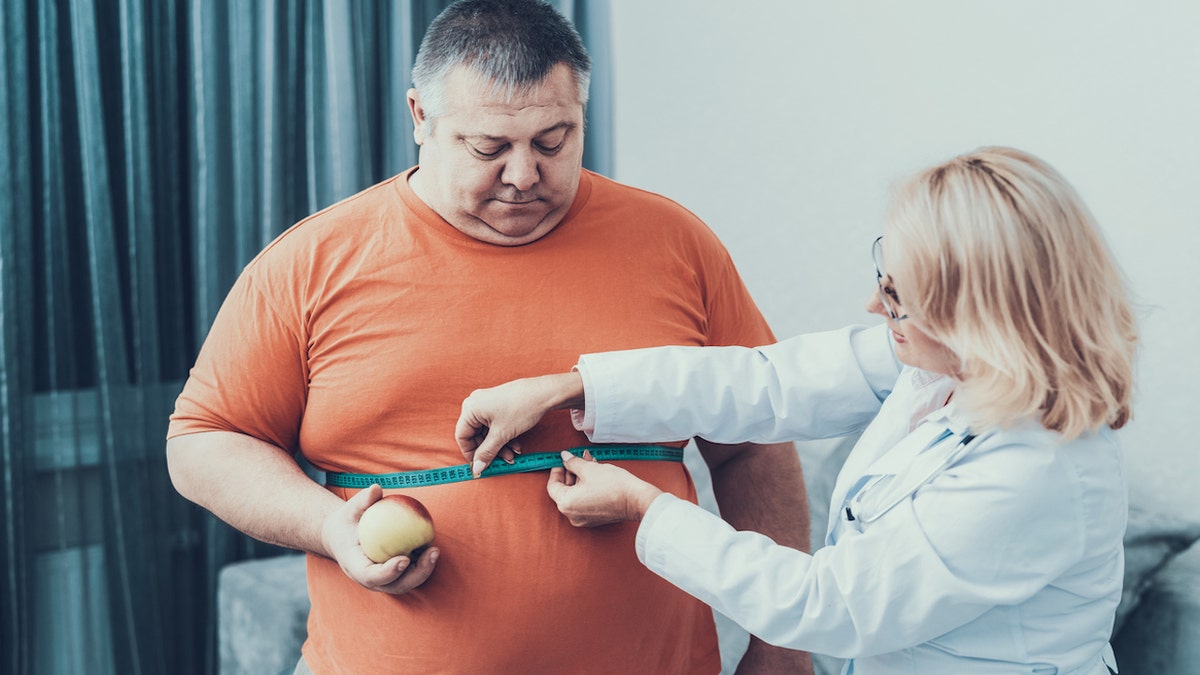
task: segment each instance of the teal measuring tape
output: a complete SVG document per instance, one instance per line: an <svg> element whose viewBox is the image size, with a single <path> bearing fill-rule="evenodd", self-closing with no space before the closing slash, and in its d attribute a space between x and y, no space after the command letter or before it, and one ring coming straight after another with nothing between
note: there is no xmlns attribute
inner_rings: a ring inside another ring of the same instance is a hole
<svg viewBox="0 0 1200 675"><path fill-rule="evenodd" d="M404 488L436 485L473 480L473 475L469 463L442 468L381 474L367 474L327 472L325 481L327 486L346 488L366 488L376 483L385 488ZM625 460L641 460L681 462L683 458L683 449L656 445L627 445L584 446L568 449L573 454L580 457L587 449L595 459L604 461ZM515 456L513 465L497 460L481 473L480 478L516 473L532 472L563 466L562 460L558 451Z"/></svg>

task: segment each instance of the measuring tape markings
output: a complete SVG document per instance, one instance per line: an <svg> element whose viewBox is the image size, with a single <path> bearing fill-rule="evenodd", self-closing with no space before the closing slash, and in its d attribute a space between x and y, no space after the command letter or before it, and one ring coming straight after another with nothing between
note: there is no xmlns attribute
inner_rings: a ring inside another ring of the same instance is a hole
<svg viewBox="0 0 1200 675"><path fill-rule="evenodd" d="M469 463L442 468L380 474L370 474L326 472L326 486L346 488L366 488L378 483L382 488L401 488L418 487L466 481L474 478ZM597 460L611 461L630 460L666 461L682 462L684 449L657 445L636 444L629 445L584 446L568 449L573 455L581 456L586 449ZM531 472L564 466L560 455L557 451L516 456L513 463L494 462L480 474L480 478L516 473Z"/></svg>

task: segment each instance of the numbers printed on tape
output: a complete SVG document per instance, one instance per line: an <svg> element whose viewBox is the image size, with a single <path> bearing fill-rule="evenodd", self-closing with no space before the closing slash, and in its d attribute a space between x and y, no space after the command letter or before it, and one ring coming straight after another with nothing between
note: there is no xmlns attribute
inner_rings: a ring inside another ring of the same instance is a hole
<svg viewBox="0 0 1200 675"><path fill-rule="evenodd" d="M381 474L366 474L330 472L326 474L326 485L347 488L366 488L373 484L378 484L384 488L410 488L473 480L470 464L462 464L443 468ZM636 444L626 445L584 446L570 449L571 454L581 456L587 449L595 459L604 461L636 460L681 462L683 458L683 449L657 445ZM481 473L481 478L517 473L533 472L563 466L560 454L555 452L515 456L513 465L497 460Z"/></svg>

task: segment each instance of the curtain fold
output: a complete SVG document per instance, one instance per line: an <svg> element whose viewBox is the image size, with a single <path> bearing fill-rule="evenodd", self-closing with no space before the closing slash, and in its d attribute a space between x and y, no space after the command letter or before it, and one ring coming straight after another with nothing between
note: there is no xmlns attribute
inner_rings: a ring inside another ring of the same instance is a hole
<svg viewBox="0 0 1200 675"><path fill-rule="evenodd" d="M240 534L173 492L162 452L168 416L214 314L244 264L295 221L417 163L405 95L419 38L447 0L0 0L0 327L0 673L215 673L217 669L216 587L219 570L229 562L283 552ZM578 24L595 60L585 157L587 167L610 173L607 9L603 1L552 3Z"/></svg>
<svg viewBox="0 0 1200 675"><path fill-rule="evenodd" d="M3 519L0 529L3 539L3 580L0 584L0 640L0 671L18 673L30 672L31 657L28 650L9 648L18 644L28 644L32 630L32 566L29 525L28 476L34 459L26 452L32 428L32 406L26 395L31 377L33 327L22 311L34 294L29 253L33 248L32 231L25 225L33 220L32 148L33 118L29 104L37 78L31 76L28 52L31 47L26 29L29 20L24 3L7 0L0 7L0 28L5 38L0 47L0 68L6 84L0 90L0 217L0 324L0 406L0 440Z"/></svg>

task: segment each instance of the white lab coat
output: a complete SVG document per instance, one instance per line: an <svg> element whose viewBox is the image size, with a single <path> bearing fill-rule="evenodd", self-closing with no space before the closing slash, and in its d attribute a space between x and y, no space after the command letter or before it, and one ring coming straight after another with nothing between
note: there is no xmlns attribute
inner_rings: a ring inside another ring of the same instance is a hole
<svg viewBox="0 0 1200 675"><path fill-rule="evenodd" d="M658 575L701 599L769 643L850 659L844 673L866 674L1060 673L1106 675L1113 661L1108 642L1122 585L1126 489L1116 434L1106 428L1067 443L1032 419L1005 430L974 431L955 404L944 405L954 380L897 364L885 326L801 336L759 349L670 347L584 356L579 363L587 403L579 421L594 442L670 441L699 436L719 443L783 441L837 436L867 427L839 474L832 496L826 546L812 555L778 545L761 534L737 531L699 507L665 494L653 503L638 531L639 559Z"/></svg>

